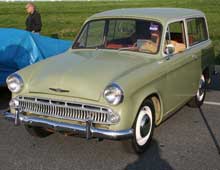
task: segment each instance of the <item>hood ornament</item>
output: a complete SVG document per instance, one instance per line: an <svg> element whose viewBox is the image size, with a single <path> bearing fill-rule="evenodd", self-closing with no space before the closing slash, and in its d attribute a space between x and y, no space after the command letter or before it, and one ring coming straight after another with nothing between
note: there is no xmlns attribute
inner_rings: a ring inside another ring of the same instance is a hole
<svg viewBox="0 0 220 170"><path fill-rule="evenodd" d="M48 88L52 91L53 91L61 93L65 92L69 92L69 90L66 90L58 88Z"/></svg>

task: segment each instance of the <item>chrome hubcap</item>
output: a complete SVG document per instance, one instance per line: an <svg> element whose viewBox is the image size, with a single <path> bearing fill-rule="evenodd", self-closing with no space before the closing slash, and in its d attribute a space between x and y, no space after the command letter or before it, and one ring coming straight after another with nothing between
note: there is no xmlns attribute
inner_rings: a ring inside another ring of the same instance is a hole
<svg viewBox="0 0 220 170"><path fill-rule="evenodd" d="M136 124L136 140L138 145L142 146L147 143L148 140L150 136L152 129L153 120L152 117L152 112L150 107L148 106L144 106L139 113Z"/></svg>
<svg viewBox="0 0 220 170"><path fill-rule="evenodd" d="M199 86L199 88L197 92L197 99L200 101L202 101L204 97L205 93L206 84L205 83L205 79L203 75L202 75L200 79Z"/></svg>
<svg viewBox="0 0 220 170"><path fill-rule="evenodd" d="M151 124L150 119L148 115L144 115L144 116L141 122L140 133L141 131L141 136L144 137L147 135L150 129L150 122Z"/></svg>

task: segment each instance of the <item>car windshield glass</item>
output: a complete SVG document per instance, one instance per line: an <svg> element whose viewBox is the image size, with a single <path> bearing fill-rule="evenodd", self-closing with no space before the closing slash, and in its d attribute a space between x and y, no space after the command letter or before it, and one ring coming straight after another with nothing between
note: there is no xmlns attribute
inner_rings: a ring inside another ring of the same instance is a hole
<svg viewBox="0 0 220 170"><path fill-rule="evenodd" d="M81 32L74 44L73 48L100 48L105 49L126 50L137 51L141 52L152 53L152 54L157 53L159 48L161 36L162 27L160 23L153 21L140 20L130 19L107 19L103 20L96 20L88 22L84 27Z"/></svg>

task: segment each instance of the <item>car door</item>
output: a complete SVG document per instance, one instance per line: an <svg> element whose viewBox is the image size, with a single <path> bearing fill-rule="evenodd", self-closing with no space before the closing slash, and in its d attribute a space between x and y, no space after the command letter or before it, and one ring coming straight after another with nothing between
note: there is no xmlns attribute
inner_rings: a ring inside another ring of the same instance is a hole
<svg viewBox="0 0 220 170"><path fill-rule="evenodd" d="M200 65L201 61L200 52L194 52L188 49L187 36L186 25L183 19L179 21L176 21L169 24L167 30L166 38L164 43L165 47L171 44L174 48L174 52L171 54L166 54L166 65L167 69L166 80L166 90L165 109L167 113L171 112L188 100L193 96L198 88L199 77L201 70ZM164 50L166 53L166 48Z"/></svg>
<svg viewBox="0 0 220 170"><path fill-rule="evenodd" d="M201 57L201 65L202 71L203 71L210 66L213 62L214 50L208 35L208 31L206 21L204 17L197 17L195 18L190 18L186 20L187 29L189 49L192 54L196 57L197 56Z"/></svg>

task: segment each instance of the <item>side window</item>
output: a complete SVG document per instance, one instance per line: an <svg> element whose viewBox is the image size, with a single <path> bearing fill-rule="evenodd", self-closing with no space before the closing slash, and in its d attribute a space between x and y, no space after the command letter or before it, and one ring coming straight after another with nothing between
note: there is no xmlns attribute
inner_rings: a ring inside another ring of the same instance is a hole
<svg viewBox="0 0 220 170"><path fill-rule="evenodd" d="M165 44L165 47L168 45L172 45L174 48L174 52L173 52L174 54L182 52L186 49L186 43L185 32L184 25L183 21L178 21L180 22L176 22L169 24L169 25L167 29ZM169 54L167 53L166 48L164 49L166 54Z"/></svg>
<svg viewBox="0 0 220 170"><path fill-rule="evenodd" d="M189 45L191 46L199 43L208 39L208 35L206 26L205 21L205 19L203 18L196 18L192 19L188 19L187 22L188 33L189 41Z"/></svg>

